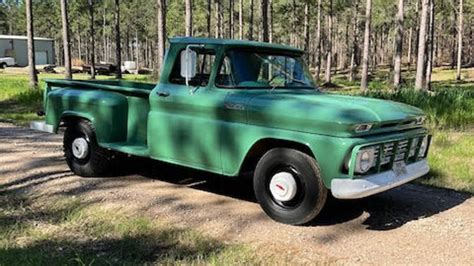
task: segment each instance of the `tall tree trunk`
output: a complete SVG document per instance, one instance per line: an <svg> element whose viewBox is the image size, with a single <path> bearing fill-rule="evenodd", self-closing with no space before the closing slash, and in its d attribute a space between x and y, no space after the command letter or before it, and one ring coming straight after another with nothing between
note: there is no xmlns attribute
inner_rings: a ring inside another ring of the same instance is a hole
<svg viewBox="0 0 474 266"><path fill-rule="evenodd" d="M220 0L215 0L215 9L216 23L215 34L215 38L220 38L222 35L222 31L221 18L220 9L221 7Z"/></svg>
<svg viewBox="0 0 474 266"><path fill-rule="evenodd" d="M234 1L229 1L229 38L232 39L234 38Z"/></svg>
<svg viewBox="0 0 474 266"><path fill-rule="evenodd" d="M462 60L463 36L463 0L459 0L459 8L458 35L458 42L457 61L457 65L456 80L461 80L461 72Z"/></svg>
<svg viewBox="0 0 474 266"><path fill-rule="evenodd" d="M458 20L458 16L456 8L453 8L452 24L451 31L452 36L451 37L452 42L451 47L456 47L456 38L457 40L456 34L457 30L456 29L456 24ZM450 49L451 51L451 69L454 69L456 64L456 49ZM452 0L453 7L454 6L456 5L456 0Z"/></svg>
<svg viewBox="0 0 474 266"><path fill-rule="evenodd" d="M413 33L413 29L410 25L409 31L409 35L407 43L408 44L407 59L408 67L408 69L409 71L412 63L412 53Z"/></svg>
<svg viewBox="0 0 474 266"><path fill-rule="evenodd" d="M242 40L243 38L243 0L239 0L239 39Z"/></svg>
<svg viewBox="0 0 474 266"><path fill-rule="evenodd" d="M78 56L81 61L82 61L82 57L83 59L82 55L83 54L82 52L82 48L81 35L79 32L77 35L78 39L77 37L78 43Z"/></svg>
<svg viewBox="0 0 474 266"><path fill-rule="evenodd" d="M28 55L29 75L29 86L34 89L37 89L38 81L38 79L35 66L35 56L34 33L33 21L32 4L32 0L26 0L25 3L26 8L27 36Z"/></svg>
<svg viewBox="0 0 474 266"><path fill-rule="evenodd" d="M64 49L64 58L65 74L65 78L68 79L72 79L71 62L70 41L69 31L68 10L67 4L66 0L60 0L61 4L62 26L63 43Z"/></svg>
<svg viewBox="0 0 474 266"><path fill-rule="evenodd" d="M120 26L120 1L118 0L114 0L115 2L115 29L116 35L115 39L116 53L116 70L115 77L116 79L120 79L122 78L121 65L121 47Z"/></svg>
<svg viewBox="0 0 474 266"><path fill-rule="evenodd" d="M261 4L262 20L262 28L263 42L269 42L268 17L268 0L261 0Z"/></svg>
<svg viewBox="0 0 474 266"><path fill-rule="evenodd" d="M469 63L470 65L474 63L474 32L473 27L474 29L474 23L470 28L470 37L469 44L470 42L469 49L468 58L470 58ZM438 51L438 44L437 46L436 45Z"/></svg>
<svg viewBox="0 0 474 266"><path fill-rule="evenodd" d="M401 71L402 55L403 37L404 27L403 23L404 17L404 0L399 0L397 18L396 16L397 29L395 41L395 45L394 66L394 84L393 82L394 87L398 88L401 82Z"/></svg>
<svg viewBox="0 0 474 266"><path fill-rule="evenodd" d="M358 6L359 0L355 0L355 5L353 13L353 33L352 50L351 55L350 68L348 80L352 82L355 78L356 66L356 58L358 51L358 33L359 29L358 24Z"/></svg>
<svg viewBox="0 0 474 266"><path fill-rule="evenodd" d="M328 25L327 52L326 66L325 77L325 82L329 84L331 83L332 73L331 74L332 60L332 52L333 46L332 48L333 28L333 0L329 0L329 6L328 21Z"/></svg>
<svg viewBox="0 0 474 266"><path fill-rule="evenodd" d="M435 6L434 0L429 0L430 9L429 28L429 35L427 47L428 48L427 53L427 61L425 79L425 83L428 89L431 89L431 78L433 65L434 43L434 30L435 10Z"/></svg>
<svg viewBox="0 0 474 266"><path fill-rule="evenodd" d="M165 52L166 30L166 0L157 0L157 16L158 24L157 22L158 32L158 47L157 64L157 69L160 70L162 69L163 61Z"/></svg>
<svg viewBox="0 0 474 266"><path fill-rule="evenodd" d="M422 0L421 15L419 30L419 34L418 41L419 39L418 48L417 64L415 84L415 89L420 90L425 89L424 83L425 63L426 46L427 22L428 10L429 0Z"/></svg>
<svg viewBox="0 0 474 266"><path fill-rule="evenodd" d="M304 49L306 53L306 60L310 59L309 58L309 0L306 0L304 6Z"/></svg>
<svg viewBox="0 0 474 266"><path fill-rule="evenodd" d="M138 35L138 31L135 27L135 53L136 65L136 69L135 74L138 75L139 71L140 57L139 59L140 51L140 47Z"/></svg>
<svg viewBox="0 0 474 266"><path fill-rule="evenodd" d="M362 63L361 84L361 90L367 90L368 86L368 75L369 53L370 44L371 24L371 18L372 2L371 0L367 0L366 5L365 26L364 37L363 58Z"/></svg>
<svg viewBox="0 0 474 266"><path fill-rule="evenodd" d="M211 25L212 7L212 0L207 0L207 11L206 15L207 27L208 37L210 38L212 34L211 31Z"/></svg>
<svg viewBox="0 0 474 266"><path fill-rule="evenodd" d="M94 0L89 0L88 2L90 21L90 32L89 30L90 38L90 43L91 47L89 55L90 55L90 63L91 79L95 79L95 40L94 35L95 37L94 24Z"/></svg>
<svg viewBox="0 0 474 266"><path fill-rule="evenodd" d="M106 30L105 32L106 24L106 9L104 4L103 6L103 10L102 15L103 19L102 30L102 36L103 40L102 42L103 48L103 56L102 54L103 61L108 62L107 55L107 45L106 40L107 42L106 35Z"/></svg>
<svg viewBox="0 0 474 266"><path fill-rule="evenodd" d="M248 38L249 40L253 40L253 36L254 12L254 0L250 0L250 14L249 23Z"/></svg>
<svg viewBox="0 0 474 266"><path fill-rule="evenodd" d="M415 35L414 51L412 52L412 56L416 55L418 54L419 38L419 33L420 27L419 29L420 22L419 24L420 19L421 9L421 1L423 0L415 0L415 8L416 12L415 19Z"/></svg>
<svg viewBox="0 0 474 266"><path fill-rule="evenodd" d="M185 0L185 31L186 29L185 35L188 36L192 36L193 34L193 23L192 4L192 0Z"/></svg>
<svg viewBox="0 0 474 266"><path fill-rule="evenodd" d="M318 0L317 13L317 17L316 36L316 70L315 77L317 82L319 81L321 68L321 11L322 5L321 1L323 0Z"/></svg>
<svg viewBox="0 0 474 266"><path fill-rule="evenodd" d="M292 3L292 12L291 21L292 25L291 25L293 30L290 33L290 41L291 45L296 46L297 46L298 42L297 41L297 33L296 35L297 27L297 14L296 9L297 5L296 4L296 0L293 0ZM333 0L329 0L331 1Z"/></svg>
<svg viewBox="0 0 474 266"><path fill-rule="evenodd" d="M268 6L269 4L268 15L268 19L269 37L269 42L272 43L273 41L273 0L269 0Z"/></svg>

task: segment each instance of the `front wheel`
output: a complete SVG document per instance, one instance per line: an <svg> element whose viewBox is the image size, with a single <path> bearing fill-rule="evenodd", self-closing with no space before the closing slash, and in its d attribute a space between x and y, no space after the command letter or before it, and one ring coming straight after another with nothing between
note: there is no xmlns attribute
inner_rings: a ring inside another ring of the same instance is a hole
<svg viewBox="0 0 474 266"><path fill-rule="evenodd" d="M63 144L66 161L72 172L80 176L87 177L102 176L109 175L113 169L112 168L112 163L115 158L112 153L98 146L94 129L89 121L84 120L80 120L69 124L65 131Z"/></svg>
<svg viewBox="0 0 474 266"><path fill-rule="evenodd" d="M257 165L254 175L254 190L258 201L265 212L273 219L282 223L298 225L307 223L314 219L321 211L326 201L327 195L327 190L322 181L318 164L315 159L308 155L297 150L285 148L276 148L267 152L260 160Z"/></svg>

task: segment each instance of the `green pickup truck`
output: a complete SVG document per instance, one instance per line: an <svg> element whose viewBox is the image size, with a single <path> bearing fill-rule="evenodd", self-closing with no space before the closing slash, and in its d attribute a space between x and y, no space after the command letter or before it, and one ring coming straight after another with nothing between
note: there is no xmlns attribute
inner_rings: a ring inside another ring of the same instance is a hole
<svg viewBox="0 0 474 266"><path fill-rule="evenodd" d="M31 128L56 133L60 127L64 127L64 150L67 163L73 172L80 176L99 176L109 174L120 153L148 158L228 176L240 176L244 173L252 173L255 195L264 211L276 221L291 224L304 224L316 217L323 207L329 192L336 198L343 199L361 198L387 190L425 175L429 170L426 157L431 139L423 125L425 115L420 109L400 103L369 98L335 95L322 92L316 87L309 71L303 60L304 54L302 50L282 45L245 41L197 38L173 38L164 61L160 81L157 85L122 81L47 80L44 98L45 121L32 122Z"/></svg>

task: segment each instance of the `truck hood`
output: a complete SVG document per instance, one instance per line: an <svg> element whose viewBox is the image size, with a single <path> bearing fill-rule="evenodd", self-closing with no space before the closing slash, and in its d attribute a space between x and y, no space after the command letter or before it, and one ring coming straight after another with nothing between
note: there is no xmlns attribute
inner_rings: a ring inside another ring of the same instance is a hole
<svg viewBox="0 0 474 266"><path fill-rule="evenodd" d="M375 99L371 98L329 94L312 91L275 91L256 95L248 102L247 115L249 124L320 134L344 137L378 133L417 127L416 118L424 115L423 111L415 107L392 101ZM362 123L370 123L374 126L369 132L361 133L355 133L354 129L356 125Z"/></svg>

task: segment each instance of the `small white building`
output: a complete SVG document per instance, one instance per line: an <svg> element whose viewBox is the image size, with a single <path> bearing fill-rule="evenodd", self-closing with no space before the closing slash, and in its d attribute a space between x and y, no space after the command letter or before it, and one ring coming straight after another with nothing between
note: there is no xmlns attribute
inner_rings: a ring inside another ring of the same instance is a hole
<svg viewBox="0 0 474 266"><path fill-rule="evenodd" d="M27 36L6 35L0 35L0 57L14 57L18 66L28 66ZM41 65L54 64L55 57L54 44L54 40L48 38L34 37L35 51L35 57L36 65Z"/></svg>

